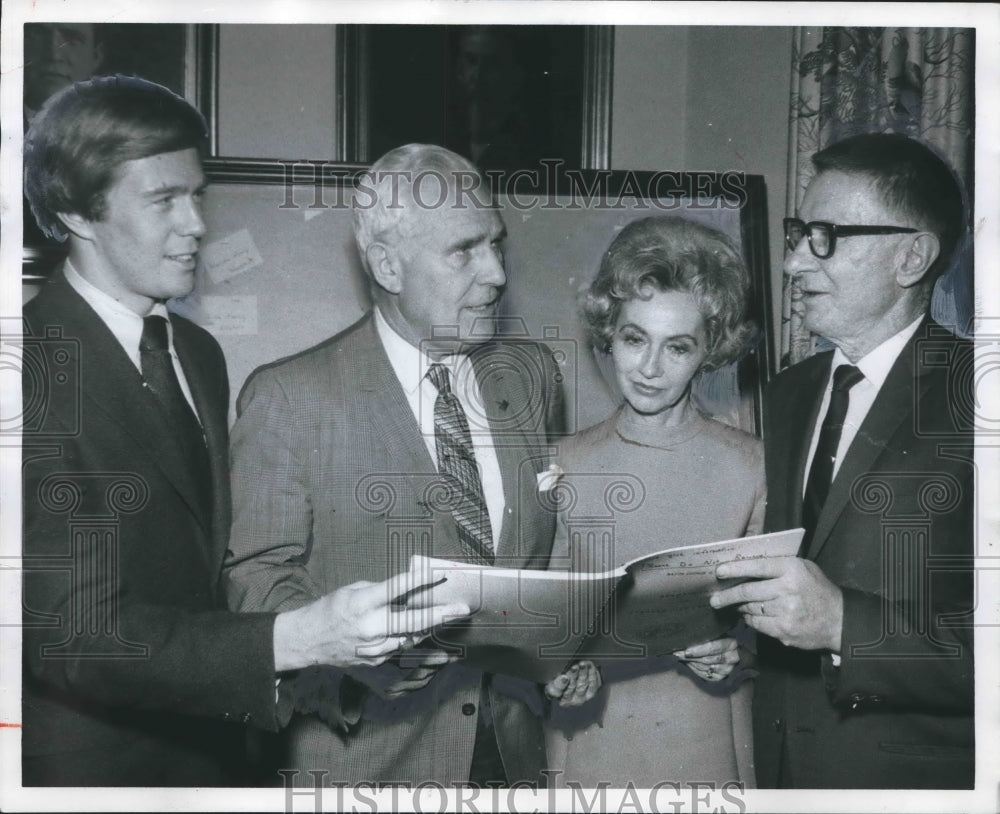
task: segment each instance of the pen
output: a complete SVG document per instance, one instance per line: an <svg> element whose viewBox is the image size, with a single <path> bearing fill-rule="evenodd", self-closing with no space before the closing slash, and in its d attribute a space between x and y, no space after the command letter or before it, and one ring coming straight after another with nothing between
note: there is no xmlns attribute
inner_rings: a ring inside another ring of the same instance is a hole
<svg viewBox="0 0 1000 814"><path fill-rule="evenodd" d="M438 580L431 583L427 583L408 590L391 600L390 606L395 608L400 607L404 607L407 603L410 597L429 589L443 584L447 581L447 577L443 576Z"/></svg>

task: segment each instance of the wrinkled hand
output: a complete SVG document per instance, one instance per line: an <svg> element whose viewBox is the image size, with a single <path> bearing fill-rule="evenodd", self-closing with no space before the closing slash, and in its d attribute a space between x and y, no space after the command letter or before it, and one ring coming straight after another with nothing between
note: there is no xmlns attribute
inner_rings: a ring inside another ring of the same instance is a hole
<svg viewBox="0 0 1000 814"><path fill-rule="evenodd" d="M689 647L674 654L679 660L687 664L690 669L703 680L710 681L720 681L727 678L739 661L738 643L734 638L725 637Z"/></svg>
<svg viewBox="0 0 1000 814"><path fill-rule="evenodd" d="M392 600L421 583L420 578L408 572L381 583L357 582L340 588L301 608L279 614L274 623L274 639L275 671L280 672L320 664L325 664L344 669L357 666L377 666L398 651L414 646L443 621L469 615L470 608L463 603L441 604L416 609L395 606Z"/></svg>
<svg viewBox="0 0 1000 814"><path fill-rule="evenodd" d="M589 701L595 696L602 685L602 680L597 666L592 661L580 661L570 667L568 671L552 679L545 687L545 695L553 700L558 699L560 706L579 706Z"/></svg>
<svg viewBox="0 0 1000 814"><path fill-rule="evenodd" d="M380 691L380 695L388 699L398 698L424 688L443 667L458 659L458 655L438 650L430 652L403 678Z"/></svg>
<svg viewBox="0 0 1000 814"><path fill-rule="evenodd" d="M780 641L785 645L807 650L823 649L836 653L840 651L843 620L843 593L822 572L814 562L796 557L735 561L722 564L715 570L718 578L750 577L756 580L718 591L710 599L714 608L736 605L749 626Z"/></svg>

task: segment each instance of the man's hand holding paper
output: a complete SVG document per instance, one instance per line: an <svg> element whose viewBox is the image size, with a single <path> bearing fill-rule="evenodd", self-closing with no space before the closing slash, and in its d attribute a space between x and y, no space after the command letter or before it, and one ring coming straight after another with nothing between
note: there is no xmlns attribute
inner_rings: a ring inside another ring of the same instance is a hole
<svg viewBox="0 0 1000 814"><path fill-rule="evenodd" d="M778 639L785 645L810 650L828 650L835 653L840 652L843 615L843 597L840 589L829 580L814 562L796 557L783 557L729 562L719 565L715 572L719 579L739 578L752 580L714 593L710 601L715 609L737 604L747 624L758 631Z"/></svg>
<svg viewBox="0 0 1000 814"><path fill-rule="evenodd" d="M418 575L406 571L382 583L356 582L335 591L309 604L280 616L275 623L275 670L281 672L323 663L342 668L380 665L396 652L413 646L446 620L469 615L469 606L459 601L445 602L414 608L399 604L398 597L423 587Z"/></svg>

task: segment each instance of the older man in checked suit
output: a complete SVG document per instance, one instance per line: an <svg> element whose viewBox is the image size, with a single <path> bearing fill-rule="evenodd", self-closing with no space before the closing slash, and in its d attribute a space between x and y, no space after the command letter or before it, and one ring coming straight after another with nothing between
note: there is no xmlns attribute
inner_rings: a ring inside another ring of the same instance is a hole
<svg viewBox="0 0 1000 814"><path fill-rule="evenodd" d="M310 350L255 371L243 389L233 434L234 520L231 550L225 572L231 605L242 610L291 609L334 587L358 580L377 580L406 567L412 554L515 567L546 567L555 520L536 497L536 475L549 465L548 439L562 428L560 377L549 352L530 342L493 342L498 302L506 282L502 250L505 228L497 210L484 200L481 176L467 160L439 147L408 144L381 157L364 177L354 197L355 233L375 306L358 323ZM280 768L327 771L327 782L539 784L545 763L538 687L485 674L433 651L418 665L388 665L366 674L329 671L316 680L320 715L299 715L291 724ZM457 499L441 506L442 487ZM451 429L466 422L462 441ZM312 776L300 774L295 782L312 784Z"/></svg>

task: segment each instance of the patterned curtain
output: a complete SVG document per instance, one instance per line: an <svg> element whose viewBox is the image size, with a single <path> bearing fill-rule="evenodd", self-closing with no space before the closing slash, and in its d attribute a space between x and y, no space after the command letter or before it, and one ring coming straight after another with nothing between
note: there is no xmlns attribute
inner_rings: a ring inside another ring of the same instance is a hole
<svg viewBox="0 0 1000 814"><path fill-rule="evenodd" d="M812 177L811 155L842 138L865 132L897 132L921 139L942 154L954 169L968 194L970 223L974 173L974 29L942 28L863 28L831 27L818 29L798 28L794 36L789 149L788 214L794 214ZM935 318L964 335L973 313L973 270L971 237L966 237L957 249L951 267L937 284L931 306ZM783 368L811 355L822 342L803 328L797 282L786 277L783 282L780 364Z"/></svg>

